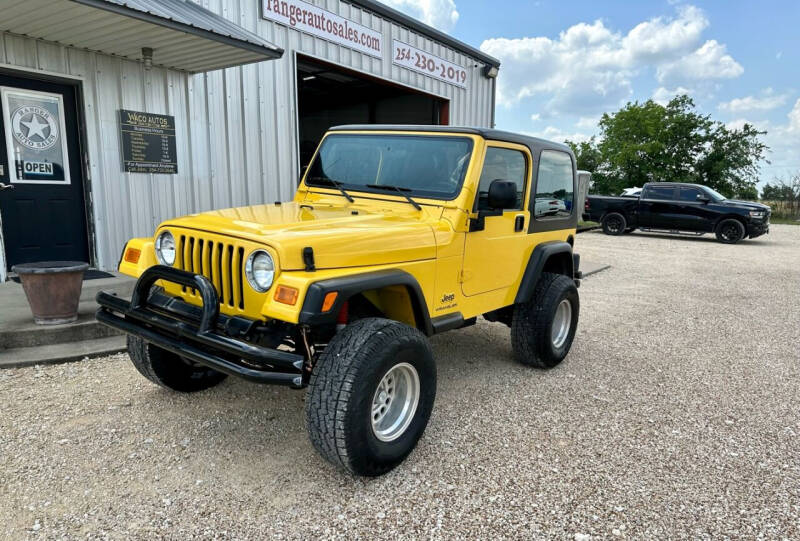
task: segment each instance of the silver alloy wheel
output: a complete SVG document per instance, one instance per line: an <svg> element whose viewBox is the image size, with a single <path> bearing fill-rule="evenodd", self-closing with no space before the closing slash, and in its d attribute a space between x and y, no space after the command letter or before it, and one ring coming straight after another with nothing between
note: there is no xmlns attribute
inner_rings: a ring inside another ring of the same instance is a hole
<svg viewBox="0 0 800 541"><path fill-rule="evenodd" d="M564 299L559 304L555 313L551 329L551 340L554 347L559 348L563 346L566 341L571 329L572 309L571 303L568 299Z"/></svg>
<svg viewBox="0 0 800 541"><path fill-rule="evenodd" d="M420 397L420 382L418 372L410 363L400 363L391 368L383 377L376 390L373 398L371 412L371 421L374 434L380 441L389 442L396 440L405 432L414 417Z"/></svg>

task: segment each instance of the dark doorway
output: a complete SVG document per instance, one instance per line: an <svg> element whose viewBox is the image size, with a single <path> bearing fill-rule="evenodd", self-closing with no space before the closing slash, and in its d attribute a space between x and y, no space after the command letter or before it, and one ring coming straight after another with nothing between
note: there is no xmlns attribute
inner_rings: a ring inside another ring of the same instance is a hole
<svg viewBox="0 0 800 541"><path fill-rule="evenodd" d="M346 124L384 124L445 125L449 123L449 102L437 97L418 92L330 64L298 55L298 108L301 166L307 167L319 142L329 127Z"/></svg>
<svg viewBox="0 0 800 541"><path fill-rule="evenodd" d="M0 213L7 271L15 264L39 261L62 260L90 262L89 255L86 212L79 138L76 87L14 76L0 73L0 184Z"/></svg>

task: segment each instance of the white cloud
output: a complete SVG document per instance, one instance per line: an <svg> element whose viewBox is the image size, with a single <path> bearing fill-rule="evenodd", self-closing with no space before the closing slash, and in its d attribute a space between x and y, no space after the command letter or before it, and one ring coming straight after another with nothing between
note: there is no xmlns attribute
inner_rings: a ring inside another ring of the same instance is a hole
<svg viewBox="0 0 800 541"><path fill-rule="evenodd" d="M753 121L745 118L741 118L725 123L729 129L741 129L745 123L751 124L759 130L768 132L762 139L770 149L768 157L771 163L762 169L761 180L768 182L777 177L786 177L800 172L800 99L797 99L793 107L787 114L786 123L774 124L768 121Z"/></svg>
<svg viewBox="0 0 800 541"><path fill-rule="evenodd" d="M431 26L443 31L449 31L454 28L460 16L454 0L382 0L387 4L416 18Z"/></svg>
<svg viewBox="0 0 800 541"><path fill-rule="evenodd" d="M590 140L591 135L579 132L570 133L554 126L547 126L544 130L535 132L525 132L529 135L557 142L563 142L567 140L578 143Z"/></svg>
<svg viewBox="0 0 800 541"><path fill-rule="evenodd" d="M786 94L775 94L771 88L766 88L761 97L749 96L742 98L736 98L730 101L721 103L718 106L720 110L727 111L733 113L739 113L753 111L768 111L782 106L787 103L789 96Z"/></svg>
<svg viewBox="0 0 800 541"><path fill-rule="evenodd" d="M661 105L667 105L667 103L675 97L681 95L694 95L694 90L685 87L679 86L673 89L669 89L664 87L660 87L655 90L651 98L655 102Z"/></svg>
<svg viewBox="0 0 800 541"><path fill-rule="evenodd" d="M708 40L699 49L674 61L660 65L657 70L657 80L663 84L677 84L694 81L706 81L716 79L729 79L738 77L744 72L744 68L730 56L726 52L726 46L714 40Z"/></svg>
<svg viewBox="0 0 800 541"><path fill-rule="evenodd" d="M623 48L629 52L635 60L642 62L656 62L690 52L692 46L699 42L703 31L709 26L709 22L701 10L693 6L686 6L679 9L679 17L670 21L660 17L639 24L630 31L623 41Z"/></svg>
<svg viewBox="0 0 800 541"><path fill-rule="evenodd" d="M789 122L788 127L789 131L800 135L800 98L795 103L793 108L788 115Z"/></svg>
<svg viewBox="0 0 800 541"><path fill-rule="evenodd" d="M593 129L597 128L600 120L600 116L592 117L580 117L576 124L577 127L583 129Z"/></svg>
<svg viewBox="0 0 800 541"><path fill-rule="evenodd" d="M531 115L531 121L536 122L540 120L541 116L541 114L537 113Z"/></svg>
<svg viewBox="0 0 800 541"><path fill-rule="evenodd" d="M529 97L543 97L548 100L541 114L545 117L561 114L590 117L620 105L633 96L633 80L648 67L654 67L662 87L679 88L682 71L687 71L691 80L713 79L741 75L742 68L725 50L725 46L713 41L702 42L702 34L710 24L702 10L692 6L678 7L674 17L658 17L637 24L625 34L611 29L601 20L573 25L553 39L547 37L495 38L484 41L480 49L502 60L498 86L498 105L512 106Z"/></svg>

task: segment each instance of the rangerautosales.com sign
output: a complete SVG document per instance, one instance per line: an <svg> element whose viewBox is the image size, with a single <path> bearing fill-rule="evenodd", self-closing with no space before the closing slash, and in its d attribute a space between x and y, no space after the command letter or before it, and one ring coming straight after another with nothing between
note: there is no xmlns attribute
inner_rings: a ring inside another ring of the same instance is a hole
<svg viewBox="0 0 800 541"><path fill-rule="evenodd" d="M262 14L263 18L287 25L296 29L339 44L378 58L383 57L383 38L381 33L367 27L344 18L334 13L300 0L262 0Z"/></svg>

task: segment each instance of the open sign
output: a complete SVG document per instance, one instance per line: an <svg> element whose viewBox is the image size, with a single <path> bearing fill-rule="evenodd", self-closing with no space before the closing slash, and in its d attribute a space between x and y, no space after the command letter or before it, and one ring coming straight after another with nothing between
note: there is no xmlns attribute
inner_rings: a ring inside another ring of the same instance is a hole
<svg viewBox="0 0 800 541"><path fill-rule="evenodd" d="M23 166L25 173L37 175L47 175L52 176L54 172L53 164L49 162L35 162L25 161Z"/></svg>

